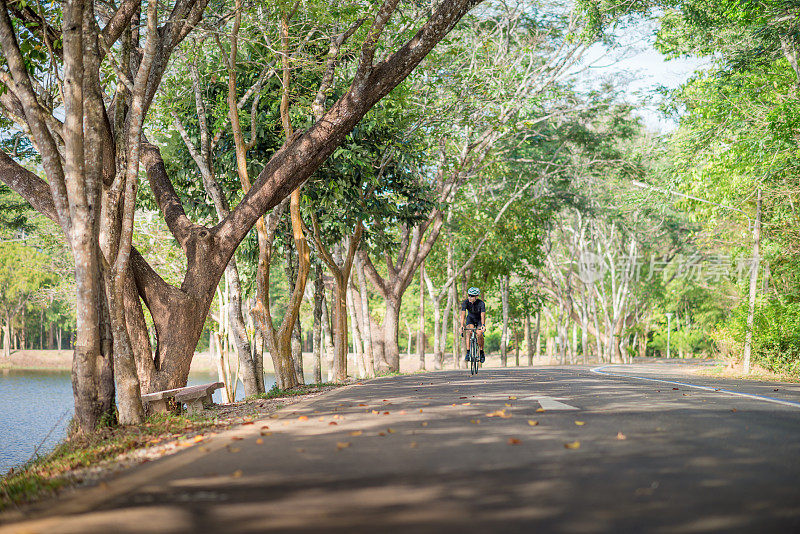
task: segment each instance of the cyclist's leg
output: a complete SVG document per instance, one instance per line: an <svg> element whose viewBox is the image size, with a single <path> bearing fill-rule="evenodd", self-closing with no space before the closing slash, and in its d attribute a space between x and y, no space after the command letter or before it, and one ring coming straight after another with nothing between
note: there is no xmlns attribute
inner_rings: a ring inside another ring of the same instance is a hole
<svg viewBox="0 0 800 534"><path fill-rule="evenodd" d="M473 329L478 328L480 321L472 318L467 314L465 325L465 329ZM470 334L468 331L467 336L467 348L465 357L465 361L469 361L470 351Z"/></svg>
<svg viewBox="0 0 800 534"><path fill-rule="evenodd" d="M480 329L482 326L479 321L475 328L479 329L476 331L480 354L480 362L483 363L485 362L484 347L484 330Z"/></svg>

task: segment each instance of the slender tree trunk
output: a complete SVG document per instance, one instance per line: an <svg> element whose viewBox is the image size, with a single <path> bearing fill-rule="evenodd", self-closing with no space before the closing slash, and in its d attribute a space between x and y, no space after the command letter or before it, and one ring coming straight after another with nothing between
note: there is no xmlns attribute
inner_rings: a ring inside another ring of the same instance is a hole
<svg viewBox="0 0 800 534"><path fill-rule="evenodd" d="M370 377L374 377L376 372L376 361L373 348L372 331L372 324L369 306L369 297L364 274L363 263L359 255L356 255L355 260L356 271L361 299L361 311L363 319L363 326L362 333L364 337L364 345L367 355L367 363L368 373Z"/></svg>
<svg viewBox="0 0 800 534"><path fill-rule="evenodd" d="M322 311L322 320L324 333L323 338L326 357L325 360L327 372L327 381L331 383L334 379L334 369L335 351L333 330L330 316L327 296L323 292Z"/></svg>
<svg viewBox="0 0 800 534"><path fill-rule="evenodd" d="M517 328L513 328L514 342L515 362L515 366L518 367L520 366L520 351L519 332Z"/></svg>
<svg viewBox="0 0 800 534"><path fill-rule="evenodd" d="M252 351L242 311L242 290L236 260L232 257L225 272L226 283L230 286L228 319L230 324L230 333L237 355L240 366L242 380L244 387L245 396L249 397L257 395L259 391L255 362L252 357Z"/></svg>
<svg viewBox="0 0 800 534"><path fill-rule="evenodd" d="M460 321L459 315L460 309L458 295L458 284L455 280L451 288L452 304L453 308L452 313L453 351L453 362L454 368L459 369L461 366L462 351L461 346L461 336L459 331Z"/></svg>
<svg viewBox="0 0 800 534"><path fill-rule="evenodd" d="M359 378L366 376L366 369L364 351L361 342L362 337L357 315L354 293L349 284L348 287L348 300L347 304L351 322L352 330L352 334L353 352L356 366Z"/></svg>
<svg viewBox="0 0 800 534"><path fill-rule="evenodd" d="M425 350L424 315L425 311L424 300L424 295L425 291L424 286L424 261L420 267L420 287L419 285L420 293L419 314L418 321L417 344L417 349L419 360L419 366L420 370L425 370Z"/></svg>
<svg viewBox="0 0 800 534"><path fill-rule="evenodd" d="M530 314L526 310L525 319L525 332L524 332L526 348L527 350L528 366L533 366L533 360L534 350L532 342Z"/></svg>
<svg viewBox="0 0 800 534"><path fill-rule="evenodd" d="M537 312L536 325L534 336L534 342L535 354L536 356L540 355L541 327L541 310Z"/></svg>
<svg viewBox="0 0 800 534"><path fill-rule="evenodd" d="M507 364L508 333L509 311L509 289L510 275L506 274L503 278L501 283L502 287L502 313L503 321L501 343L501 365L506 368Z"/></svg>
<svg viewBox="0 0 800 534"><path fill-rule="evenodd" d="M750 277L748 309L747 326L745 343L743 357L743 370L744 374L749 374L751 366L751 358L755 304L757 296L757 289L758 273L760 265L760 250L761 228L762 202L762 192L760 187L758 191L756 217L753 232L753 264L751 268Z"/></svg>
<svg viewBox="0 0 800 534"><path fill-rule="evenodd" d="M324 289L323 271L321 265L317 264L315 268L314 299L314 306L313 317L314 321L313 328L313 338L312 349L314 356L314 379L317 384L322 383L322 319L323 311Z"/></svg>

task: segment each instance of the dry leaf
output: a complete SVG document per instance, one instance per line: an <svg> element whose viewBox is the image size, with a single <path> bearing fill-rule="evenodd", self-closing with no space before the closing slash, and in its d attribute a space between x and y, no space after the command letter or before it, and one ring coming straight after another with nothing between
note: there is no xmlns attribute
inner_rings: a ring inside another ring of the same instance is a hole
<svg viewBox="0 0 800 534"><path fill-rule="evenodd" d="M535 411L538 413L544 413L545 411L546 410L540 407Z"/></svg>
<svg viewBox="0 0 800 534"><path fill-rule="evenodd" d="M461 396L463 397L459 397L459 399L465 399L469 397L466 396Z"/></svg>
<svg viewBox="0 0 800 534"><path fill-rule="evenodd" d="M406 413L406 411L404 410L400 410L402 411L398 412L398 414L403 415L407 414Z"/></svg>
<svg viewBox="0 0 800 534"><path fill-rule="evenodd" d="M410 448L417 448L418 446L417 442L411 442L410 444Z"/></svg>
<svg viewBox="0 0 800 534"><path fill-rule="evenodd" d="M617 438L619 440L623 440L627 439L625 435L620 431L619 433L618 431Z"/></svg>
<svg viewBox="0 0 800 534"><path fill-rule="evenodd" d="M363 431L361 430L355 430L357 431L352 431L348 434L351 436L359 436L363 434Z"/></svg>
<svg viewBox="0 0 800 534"><path fill-rule="evenodd" d="M309 419L308 416L302 415L304 416L299 416L298 419L300 421L307 421Z"/></svg>
<svg viewBox="0 0 800 534"><path fill-rule="evenodd" d="M470 423L475 424L480 424L480 419L474 419L470 420Z"/></svg>
<svg viewBox="0 0 800 534"><path fill-rule="evenodd" d="M243 475L243 471L241 470L237 470L232 473L232 477L237 478L241 477Z"/></svg>
<svg viewBox="0 0 800 534"><path fill-rule="evenodd" d="M276 414L272 414L274 415L270 415L270 418L275 419L276 419L280 416Z"/></svg>
<svg viewBox="0 0 800 534"><path fill-rule="evenodd" d="M580 426L582 426L586 424L586 423L582 421L576 421L578 420L574 421L575 425Z"/></svg>
<svg viewBox="0 0 800 534"><path fill-rule="evenodd" d="M387 432L391 434L391 433L395 433L395 431L391 428L387 428Z"/></svg>
<svg viewBox="0 0 800 534"><path fill-rule="evenodd" d="M296 452L300 453L304 453L305 451L305 449L303 448L300 448L296 449Z"/></svg>
<svg viewBox="0 0 800 534"><path fill-rule="evenodd" d="M508 444L511 445L517 445L521 443L521 442L519 439L515 438L509 438L508 440Z"/></svg>
<svg viewBox="0 0 800 534"><path fill-rule="evenodd" d="M345 448L349 448L351 445L351 443L349 442L337 442L337 450L340 450Z"/></svg>
<svg viewBox="0 0 800 534"><path fill-rule="evenodd" d="M268 436L272 435L272 432L263 432L263 431L259 434L262 436Z"/></svg>
<svg viewBox="0 0 800 534"><path fill-rule="evenodd" d="M361 403L359 404L357 404L357 406L362 407L367 406L367 404Z"/></svg>
<svg viewBox="0 0 800 534"><path fill-rule="evenodd" d="M512 400L516 400L518 398L515 396L509 396L508 398Z"/></svg>
<svg viewBox="0 0 800 534"><path fill-rule="evenodd" d="M731 410L732 413L736 413L737 411L737 409L735 408Z"/></svg>
<svg viewBox="0 0 800 534"><path fill-rule="evenodd" d="M241 449L237 447L228 447L229 452L233 453L237 453L240 452Z"/></svg>
<svg viewBox="0 0 800 534"><path fill-rule="evenodd" d="M243 422L242 425L251 425L255 423L252 421L246 421L248 422Z"/></svg>
<svg viewBox="0 0 800 534"><path fill-rule="evenodd" d="M265 425L261 427L262 430L269 429L269 426Z"/></svg>
<svg viewBox="0 0 800 534"><path fill-rule="evenodd" d="M244 438L237 436L233 436L232 435L231 440L236 441L243 440Z"/></svg>
<svg viewBox="0 0 800 534"><path fill-rule="evenodd" d="M512 407L512 404L508 403L505 403L505 406L508 407Z"/></svg>
<svg viewBox="0 0 800 534"><path fill-rule="evenodd" d="M468 402L467 402L466 403L462 403L462 406L468 406L472 404Z"/></svg>
<svg viewBox="0 0 800 534"><path fill-rule="evenodd" d="M382 415L389 415L390 412L386 411L382 413L384 414Z"/></svg>
<svg viewBox="0 0 800 534"><path fill-rule="evenodd" d="M330 422L329 423L328 422L329 426L334 425L334 426L339 424L333 421Z"/></svg>
<svg viewBox="0 0 800 534"><path fill-rule="evenodd" d="M382 437L386 435L386 433L384 432L378 432L378 434L377 435Z"/></svg>
<svg viewBox="0 0 800 534"><path fill-rule="evenodd" d="M576 449L580 448L580 443L579 441L575 441L573 442L564 444L564 447L568 449Z"/></svg>
<svg viewBox="0 0 800 534"><path fill-rule="evenodd" d="M205 438L201 435L198 435L194 437L194 442L196 443L201 441Z"/></svg>
<svg viewBox="0 0 800 534"><path fill-rule="evenodd" d="M428 422L426 421L424 422L423 423L422 421L421 426L426 427L424 426L428 426Z"/></svg>
<svg viewBox="0 0 800 534"><path fill-rule="evenodd" d="M531 426L535 426L539 425L539 422L535 420L528 420L528 424Z"/></svg>
<svg viewBox="0 0 800 534"><path fill-rule="evenodd" d="M211 450L208 447L202 446L198 449L202 452L208 452Z"/></svg>
<svg viewBox="0 0 800 534"><path fill-rule="evenodd" d="M499 410L486 414L489 417L494 417L509 418L513 416L509 413L508 414L504 408L503 410Z"/></svg>
<svg viewBox="0 0 800 534"><path fill-rule="evenodd" d="M262 438L258 438L256 441L257 444L263 444L264 440Z"/></svg>

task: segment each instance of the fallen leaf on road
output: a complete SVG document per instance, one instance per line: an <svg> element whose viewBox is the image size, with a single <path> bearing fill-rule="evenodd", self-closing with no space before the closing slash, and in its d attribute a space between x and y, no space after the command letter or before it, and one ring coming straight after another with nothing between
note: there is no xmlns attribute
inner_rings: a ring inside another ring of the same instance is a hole
<svg viewBox="0 0 800 534"><path fill-rule="evenodd" d="M395 431L391 428L387 428L387 432L390 433L394 433Z"/></svg>
<svg viewBox="0 0 800 534"><path fill-rule="evenodd" d="M421 425L421 426L426 427L424 426L428 426L428 422L424 421L426 422L422 422Z"/></svg>
<svg viewBox="0 0 800 534"><path fill-rule="evenodd" d="M233 436L232 435L231 440L236 441L243 440L244 438L237 436Z"/></svg>
<svg viewBox="0 0 800 534"><path fill-rule="evenodd" d="M332 417L335 419L343 419L345 418L341 415L337 414Z"/></svg>
<svg viewBox="0 0 800 534"><path fill-rule="evenodd" d="M208 452L211 450L208 447L202 446L198 449L202 452Z"/></svg>
<svg viewBox="0 0 800 534"><path fill-rule="evenodd" d="M382 437L386 435L386 433L384 432L378 432L378 434L377 435Z"/></svg>
<svg viewBox="0 0 800 534"><path fill-rule="evenodd" d="M777 388L772 390L775 392L779 391L779 389Z"/></svg>
<svg viewBox="0 0 800 534"><path fill-rule="evenodd" d="M618 431L617 438L619 440L623 440L627 439L625 435L620 431L619 433Z"/></svg>
<svg viewBox="0 0 800 534"><path fill-rule="evenodd" d="M545 412L545 409L544 409L540 407L536 411L537 413L541 413Z"/></svg>
<svg viewBox="0 0 800 534"><path fill-rule="evenodd" d="M509 438L508 440L508 444L511 445L517 445L521 443L521 442L519 439L515 438Z"/></svg>
<svg viewBox="0 0 800 534"><path fill-rule="evenodd" d="M352 431L348 434L351 436L359 436L363 434L363 431L361 430L355 430L357 431Z"/></svg>
<svg viewBox="0 0 800 534"><path fill-rule="evenodd" d="M269 429L269 426L265 425L261 427L262 430L267 429Z"/></svg>
<svg viewBox="0 0 800 534"><path fill-rule="evenodd" d="M262 436L268 436L272 435L272 432L263 432L263 431L259 434Z"/></svg>
<svg viewBox="0 0 800 534"><path fill-rule="evenodd" d="M582 426L586 424L586 423L582 421L576 421L578 420L574 421L575 425L580 426Z"/></svg>
<svg viewBox="0 0 800 534"><path fill-rule="evenodd" d="M201 435L198 435L194 437L194 442L196 443L201 441L205 438Z"/></svg>
<svg viewBox="0 0 800 534"><path fill-rule="evenodd" d="M515 396L509 396L508 398L512 400L516 400L518 398Z"/></svg>
<svg viewBox="0 0 800 534"><path fill-rule="evenodd" d="M494 417L509 418L513 416L509 413L508 414L504 408L503 410L499 410L486 414L489 417Z"/></svg>
<svg viewBox="0 0 800 534"><path fill-rule="evenodd" d="M237 453L240 452L241 449L237 447L228 447L229 452L233 453Z"/></svg>
<svg viewBox="0 0 800 534"><path fill-rule="evenodd" d="M417 442L411 442L410 444L410 448L417 448L418 446Z"/></svg>
<svg viewBox="0 0 800 534"><path fill-rule="evenodd" d="M470 420L470 423L475 424L480 424L480 419L474 419Z"/></svg>
<svg viewBox="0 0 800 534"><path fill-rule="evenodd" d="M384 413L383 411L383 415L389 415L390 413L389 411L385 411Z"/></svg>
<svg viewBox="0 0 800 534"><path fill-rule="evenodd" d="M305 451L305 449L303 448L300 448L296 449L296 452L300 453L304 453Z"/></svg>
<svg viewBox="0 0 800 534"><path fill-rule="evenodd" d="M302 415L304 416L299 416L298 419L300 421L307 421L309 419L308 416Z"/></svg>
<svg viewBox="0 0 800 534"><path fill-rule="evenodd" d="M243 474L242 470L237 470L232 473L232 477L237 478L241 477Z"/></svg>
<svg viewBox="0 0 800 534"><path fill-rule="evenodd" d="M378 415L380 412L377 410L372 410L372 413L376 415Z"/></svg>
<svg viewBox="0 0 800 534"><path fill-rule="evenodd" d="M570 449L576 449L580 448L580 442L578 441L573 441L575 442L565 443L564 446L565 448Z"/></svg>
<svg viewBox="0 0 800 534"><path fill-rule="evenodd" d="M272 414L274 415L270 415L270 418L276 419L280 416L276 414Z"/></svg>
<svg viewBox="0 0 800 534"><path fill-rule="evenodd" d="M329 426L334 425L338 425L338 423L332 421L332 422L327 423L329 424Z"/></svg>
<svg viewBox="0 0 800 534"><path fill-rule="evenodd" d="M252 421L246 421L248 422L243 422L242 425L251 425L255 423Z"/></svg>
<svg viewBox="0 0 800 534"><path fill-rule="evenodd" d="M349 448L351 445L351 443L349 442L337 442L337 450L340 450L345 448Z"/></svg>
<svg viewBox="0 0 800 534"><path fill-rule="evenodd" d="M419 413L422 413L424 411L421 409L419 409Z"/></svg>
<svg viewBox="0 0 800 534"><path fill-rule="evenodd" d="M257 444L263 444L264 440L262 438L258 438L256 441Z"/></svg>
<svg viewBox="0 0 800 534"><path fill-rule="evenodd" d="M398 414L403 415L407 414L406 413L406 411L404 410L400 410L402 411L398 412Z"/></svg>
<svg viewBox="0 0 800 534"><path fill-rule="evenodd" d="M367 406L367 404L361 403L360 404L356 405L360 407Z"/></svg>
<svg viewBox="0 0 800 534"><path fill-rule="evenodd" d="M466 402L461 404L463 405L461 406L468 406L472 404L470 402Z"/></svg>
<svg viewBox="0 0 800 534"><path fill-rule="evenodd" d="M671 388L674 390L679 390L679 388L675 387Z"/></svg>
<svg viewBox="0 0 800 534"><path fill-rule="evenodd" d="M459 397L459 399L465 399L469 397L466 396L463 396Z"/></svg>
<svg viewBox="0 0 800 534"><path fill-rule="evenodd" d="M505 406L508 407L512 407L512 404L508 403L505 403Z"/></svg>
<svg viewBox="0 0 800 534"><path fill-rule="evenodd" d="M539 422L535 420L528 420L528 424L531 426L535 426L539 425Z"/></svg>
<svg viewBox="0 0 800 534"><path fill-rule="evenodd" d="M737 411L737 409L735 408L733 409L731 409L731 411L732 413L736 413Z"/></svg>

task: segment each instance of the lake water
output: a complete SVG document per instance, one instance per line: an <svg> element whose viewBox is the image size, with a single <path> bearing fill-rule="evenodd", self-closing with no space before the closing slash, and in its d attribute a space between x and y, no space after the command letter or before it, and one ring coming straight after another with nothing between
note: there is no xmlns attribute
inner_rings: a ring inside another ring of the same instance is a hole
<svg viewBox="0 0 800 534"><path fill-rule="evenodd" d="M37 454L41 455L50 451L64 438L68 424L74 413L71 381L69 372L0 370L0 476L11 468L23 464ZM217 381L216 373L192 373L189 378L189 386ZM274 376L268 374L265 378L265 385L268 390L275 383ZM237 390L237 401L244 397L241 381ZM221 402L219 389L214 395L215 402Z"/></svg>

